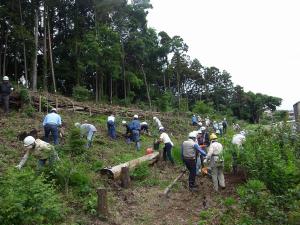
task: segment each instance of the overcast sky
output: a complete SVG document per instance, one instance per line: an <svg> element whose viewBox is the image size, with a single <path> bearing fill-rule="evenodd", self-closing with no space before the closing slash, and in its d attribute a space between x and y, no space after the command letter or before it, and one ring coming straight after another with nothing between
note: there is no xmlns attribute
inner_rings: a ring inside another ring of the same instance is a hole
<svg viewBox="0 0 300 225"><path fill-rule="evenodd" d="M154 9L149 10L148 21L148 26L160 31L165 31L171 36L178 35L182 37L189 47L188 55L199 60L203 66L214 66L231 74L234 84L243 86L245 91L251 91L283 98L281 109L292 109L294 104L300 100L300 0L151 0Z"/></svg>

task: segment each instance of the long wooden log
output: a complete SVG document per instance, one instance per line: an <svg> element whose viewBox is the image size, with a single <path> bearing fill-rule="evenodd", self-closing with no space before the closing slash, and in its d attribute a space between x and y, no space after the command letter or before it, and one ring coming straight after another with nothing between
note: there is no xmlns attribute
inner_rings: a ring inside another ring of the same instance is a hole
<svg viewBox="0 0 300 225"><path fill-rule="evenodd" d="M147 161L152 161L156 159L159 154L159 152L154 152L154 153L147 155L141 157L118 165L110 168L104 168L100 170L101 174L106 175L110 178L115 179L116 179L120 178L121 172L122 167L127 167L130 169L134 168L135 167L141 163Z"/></svg>
<svg viewBox="0 0 300 225"><path fill-rule="evenodd" d="M185 174L186 170L182 171L180 175L178 175L174 181L164 190L164 195L167 196L171 189L178 180Z"/></svg>

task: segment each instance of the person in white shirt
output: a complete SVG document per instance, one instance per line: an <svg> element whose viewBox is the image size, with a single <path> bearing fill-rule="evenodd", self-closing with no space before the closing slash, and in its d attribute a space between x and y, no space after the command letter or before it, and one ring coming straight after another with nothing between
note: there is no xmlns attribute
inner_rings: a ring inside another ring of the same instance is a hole
<svg viewBox="0 0 300 225"><path fill-rule="evenodd" d="M232 139L232 145L233 143L232 150L232 163L233 173L236 174L238 169L238 157L240 149L242 149L242 146L243 144L246 140L246 133L243 131L242 131L239 133L234 135Z"/></svg>
<svg viewBox="0 0 300 225"><path fill-rule="evenodd" d="M210 136L211 143L207 154L207 160L209 164L210 169L211 167L213 184L215 191L218 191L219 186L224 189L225 187L225 182L223 170L224 170L224 159L222 155L223 149L223 148L222 144L217 141L217 137L213 132Z"/></svg>
<svg viewBox="0 0 300 225"><path fill-rule="evenodd" d="M81 137L85 136L87 137L87 141L86 148L90 148L92 144L92 142L94 135L97 130L95 126L91 124L86 123L82 124L81 124L77 122L76 124L75 122L75 127L79 128L80 129L80 133Z"/></svg>
<svg viewBox="0 0 300 225"><path fill-rule="evenodd" d="M158 129L161 127L163 127L161 122L157 117L153 117L154 122L157 124Z"/></svg>
<svg viewBox="0 0 300 225"><path fill-rule="evenodd" d="M116 135L115 122L115 117L112 113L110 116L108 116L107 122L108 134L111 139L116 139Z"/></svg>
<svg viewBox="0 0 300 225"><path fill-rule="evenodd" d="M164 127L159 127L160 137L157 143L164 143L165 145L163 149L163 157L164 161L167 161L167 159L174 165L175 163L171 152L172 148L174 145L169 136L165 131Z"/></svg>

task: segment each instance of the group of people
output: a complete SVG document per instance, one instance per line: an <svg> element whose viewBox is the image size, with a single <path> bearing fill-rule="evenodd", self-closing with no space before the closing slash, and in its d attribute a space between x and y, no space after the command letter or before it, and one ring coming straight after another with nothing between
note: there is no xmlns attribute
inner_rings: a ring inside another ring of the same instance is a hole
<svg viewBox="0 0 300 225"><path fill-rule="evenodd" d="M216 192L220 188L218 187L225 188L225 182L223 170L224 170L224 159L223 155L224 153L222 144L218 140L218 136L222 137L223 134L226 134L228 126L227 120L225 118L220 122L215 121L211 122L208 116L202 120L200 116L192 115L192 125L198 127L197 131L190 132L189 135L188 140L183 142L181 150L183 160L189 172L189 189L194 190L197 186L195 182L197 174L199 174L201 169L199 169L205 165L207 165L211 173L214 189ZM234 130L239 132L234 135L232 139L232 149L233 147L232 156L232 162L233 172L237 174L237 166L238 164L237 159L238 153L246 139L246 131L239 131L240 127L237 128L236 124L234 124Z"/></svg>
<svg viewBox="0 0 300 225"><path fill-rule="evenodd" d="M181 148L181 155L184 163L189 172L189 176L188 181L190 190L193 191L198 186L196 183L196 176L206 164L211 172L214 189L218 191L219 187L225 188L224 167L223 146L219 141L216 133L213 127L213 122L211 125L212 127L200 126L198 122L199 129L195 131L190 132L187 140L183 141ZM27 151L16 168L21 169L31 154L38 159L38 166L40 167L48 163L50 164L59 158L54 146L59 144L59 129L62 125L62 121L60 116L55 108L52 108L49 114L44 117L43 124L45 135L45 141L28 136L24 139L24 146ZM141 132L149 132L147 122L140 123L138 115L134 115L132 121L129 123L122 121L122 125L126 127L126 132L125 134L127 142L135 141L136 149L139 151L141 147L140 142L140 136ZM172 154L173 142L160 121L157 117L153 117L153 119L158 128L159 136L155 143L163 143L163 158L165 161L169 160L173 166L175 163ZM86 148L91 148L93 138L97 130L93 124L75 122L75 127L79 128L81 137L86 137L87 141ZM246 139L244 130L232 137L232 144L235 145L237 150L241 148ZM107 120L108 135L113 139L116 139L115 122L115 118L112 113ZM237 151L233 151L232 155L233 159L233 169L236 173L237 161ZM54 145L49 144L49 135L52 134ZM209 133L209 129L213 130L213 132ZM143 129L143 125L147 125Z"/></svg>

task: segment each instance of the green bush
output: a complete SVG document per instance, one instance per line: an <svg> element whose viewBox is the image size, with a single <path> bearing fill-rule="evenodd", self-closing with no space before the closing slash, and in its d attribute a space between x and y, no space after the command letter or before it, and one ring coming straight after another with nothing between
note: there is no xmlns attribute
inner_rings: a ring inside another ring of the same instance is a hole
<svg viewBox="0 0 300 225"><path fill-rule="evenodd" d="M85 146L86 142L86 140L82 138L81 139L80 130L81 129L73 127L69 132L68 138L67 140L67 144L65 148L64 148L67 152L71 153L72 156L75 156L83 154L86 150Z"/></svg>
<svg viewBox="0 0 300 225"><path fill-rule="evenodd" d="M90 188L91 182L91 177L87 169L85 164L81 163L75 163L73 162L69 159L62 159L59 161L57 161L51 169L49 178L55 181L55 183L65 190L66 193L68 193L70 187L76 187L79 192L88 192Z"/></svg>
<svg viewBox="0 0 300 225"><path fill-rule="evenodd" d="M160 96L157 101L157 104L160 111L165 112L170 111L172 108L172 96L171 92L166 92Z"/></svg>
<svg viewBox="0 0 300 225"><path fill-rule="evenodd" d="M29 117L33 117L35 112L35 108L30 104L26 104L23 108L23 112Z"/></svg>
<svg viewBox="0 0 300 225"><path fill-rule="evenodd" d="M12 169L3 174L5 175L0 178L0 200L1 204L0 211L0 218L1 224L5 225L18 224L22 225L37 224L54 224L60 221L64 215L64 209L59 197L52 186L51 184L46 184L43 176L36 176L32 170L26 169L19 171Z"/></svg>
<svg viewBox="0 0 300 225"><path fill-rule="evenodd" d="M139 165L131 172L131 176L133 180L143 181L141 180L143 180L150 175L150 170L147 162L144 162Z"/></svg>
<svg viewBox="0 0 300 225"><path fill-rule="evenodd" d="M279 209L277 205L276 200L272 194L268 191L264 183L258 180L249 180L246 184L238 188L238 193L240 197L240 201L243 206L253 214L254 218L260 219L265 224L284 224L288 221L285 213Z"/></svg>
<svg viewBox="0 0 300 225"><path fill-rule="evenodd" d="M19 93L20 94L20 98L23 104L27 104L30 103L30 95L28 89L22 88Z"/></svg>
<svg viewBox="0 0 300 225"><path fill-rule="evenodd" d="M91 95L89 91L89 90L82 86L76 86L73 88L73 92L72 96L76 99L74 100L81 101L86 101L90 99Z"/></svg>

